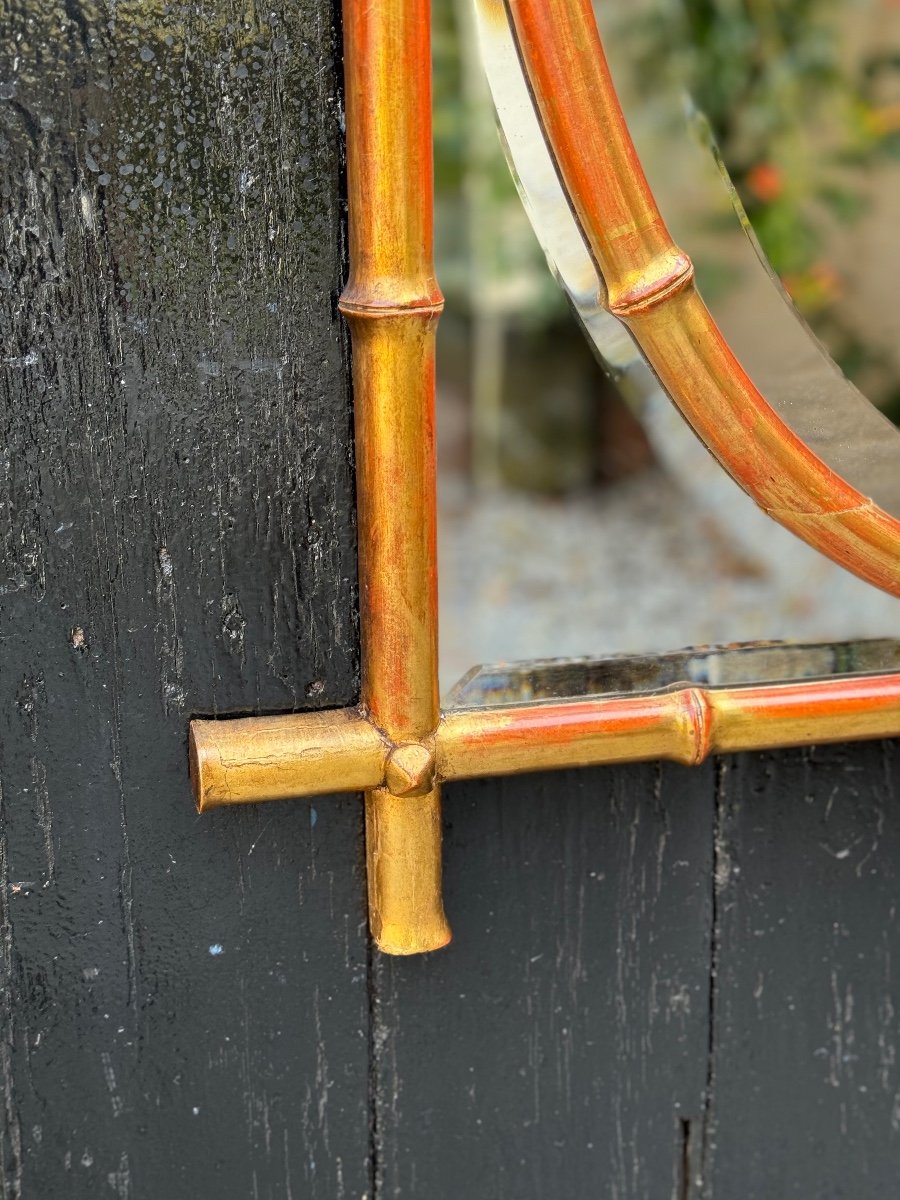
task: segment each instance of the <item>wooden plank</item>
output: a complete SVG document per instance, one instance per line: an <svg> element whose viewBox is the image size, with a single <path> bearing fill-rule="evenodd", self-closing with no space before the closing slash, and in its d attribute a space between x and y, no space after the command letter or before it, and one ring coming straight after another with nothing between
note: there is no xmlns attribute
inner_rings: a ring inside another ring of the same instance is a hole
<svg viewBox="0 0 900 1200"><path fill-rule="evenodd" d="M343 337L333 305L341 279L340 124L336 31L317 1L100 6L76 0L66 5L7 4L1 36L0 187L5 254L0 271L0 337L3 389L0 417L0 778L2 798L0 979L3 1197L333 1197L362 1195L368 1186L366 941L359 802L327 799L197 818L189 795L185 738L189 715L285 710L353 703L358 685L350 415Z"/></svg>
<svg viewBox="0 0 900 1200"><path fill-rule="evenodd" d="M710 1109L698 1194L717 1197L879 1197L894 1194L900 1169L900 1067L898 1063L897 985L900 836L896 743L871 743L742 756L722 765L717 799L715 932Z"/></svg>
<svg viewBox="0 0 900 1200"><path fill-rule="evenodd" d="M446 898L456 940L445 952L419 959L374 961L374 1145L379 1197L428 1196L437 1200L464 1195L546 1200L547 1196L684 1197L686 1165L703 1111L706 1071L712 847L712 766L694 769L652 764L456 784L446 789Z"/></svg>

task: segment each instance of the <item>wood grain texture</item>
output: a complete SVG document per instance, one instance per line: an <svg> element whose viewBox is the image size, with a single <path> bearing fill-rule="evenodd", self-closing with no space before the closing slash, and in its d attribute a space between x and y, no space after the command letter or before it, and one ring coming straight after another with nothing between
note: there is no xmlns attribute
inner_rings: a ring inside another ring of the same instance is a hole
<svg viewBox="0 0 900 1200"><path fill-rule="evenodd" d="M190 797L185 741L189 716L353 704L358 691L351 427L344 342L334 306L341 281L340 98L336 76L338 37L330 7L307 0L259 7L227 0L198 5L27 2L3 5L0 122L2 408L0 412L0 670L2 1118L2 1195L10 1200L115 1196L121 1200L361 1196L368 1184L366 945L361 806L351 799L197 817Z"/></svg>
<svg viewBox="0 0 900 1200"><path fill-rule="evenodd" d="M334 310L340 282L339 123L332 11L309 0L269 8L29 2L3 8L0 188L4 257L0 266L0 540L0 1194L7 1200L195 1200L598 1196L618 1200L838 1197L877 1200L894 1193L899 1166L896 1048L897 747L865 745L759 754L693 769L652 764L456 784L447 789L447 893L458 941L434 957L388 961L366 945L361 804L350 797L195 815L187 779L187 717L353 705L358 689L351 435L345 350Z"/></svg>
<svg viewBox="0 0 900 1200"><path fill-rule="evenodd" d="M705 1088L712 849L712 768L647 765L454 784L445 790L445 873L447 905L457 936L442 953L412 960L376 959L374 1016L376 1195L445 1199L465 1195L528 1200L552 1196L681 1197L685 1134L699 1129Z"/></svg>
<svg viewBox="0 0 900 1200"><path fill-rule="evenodd" d="M900 1169L900 1087L897 962L900 957L900 832L897 743L851 746L743 756L720 767L717 802L711 1084L708 1130L697 1181L700 1197L852 1197L867 1200L893 1194Z"/></svg>
<svg viewBox="0 0 900 1200"><path fill-rule="evenodd" d="M373 961L373 1165L379 1198L596 1196L606 1200L769 1200L771 1196L876 1199L892 1194L900 1167L900 1087L897 1064L898 846L896 743L871 743L741 755L690 768L671 765L624 766L453 784L445 789L446 902L457 936L451 948L420 960Z"/></svg>

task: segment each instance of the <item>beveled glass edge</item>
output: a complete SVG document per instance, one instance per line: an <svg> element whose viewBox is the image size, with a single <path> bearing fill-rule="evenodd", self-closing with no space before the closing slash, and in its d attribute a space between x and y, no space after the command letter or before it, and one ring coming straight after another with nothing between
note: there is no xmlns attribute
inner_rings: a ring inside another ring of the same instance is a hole
<svg viewBox="0 0 900 1200"><path fill-rule="evenodd" d="M712 689L885 675L900 672L900 640L885 638L827 642L763 641L690 647L671 652L608 655L603 657L549 658L475 665L447 693L444 710L533 705L626 696L652 695L695 685Z"/></svg>

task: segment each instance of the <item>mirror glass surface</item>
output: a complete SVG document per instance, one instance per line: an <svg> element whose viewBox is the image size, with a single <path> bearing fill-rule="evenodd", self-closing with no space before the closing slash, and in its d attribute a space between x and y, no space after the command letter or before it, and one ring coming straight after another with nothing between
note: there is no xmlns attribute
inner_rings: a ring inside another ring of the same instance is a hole
<svg viewBox="0 0 900 1200"><path fill-rule="evenodd" d="M438 337L439 548L442 686L445 692L474 664L576 655L591 662L615 653L646 655L687 645L783 638L815 642L879 637L897 631L898 602L837 567L765 516L706 452L661 391L620 326L591 304L592 285L576 258L565 264L570 294L615 377L600 368L559 285L553 280L505 165L468 0L435 8L438 271L448 301ZM695 260L704 294L757 384L774 404L766 370L777 379L783 414L828 462L852 446L857 462L830 462L870 495L874 460L883 462L882 505L900 475L900 439L892 423L848 384L785 302L739 222L697 113L686 107L674 77L658 90L635 88L647 71L638 18L653 21L651 7L605 6L610 58L639 150L672 230ZM891 388L900 395L900 366L885 354L859 368L858 379L890 410ZM806 401L832 395L831 408L844 419L843 432ZM585 693L574 672L562 671L574 695ZM859 236L865 226L849 219L841 236ZM861 427L874 454L859 453ZM680 137L690 151L673 150Z"/></svg>

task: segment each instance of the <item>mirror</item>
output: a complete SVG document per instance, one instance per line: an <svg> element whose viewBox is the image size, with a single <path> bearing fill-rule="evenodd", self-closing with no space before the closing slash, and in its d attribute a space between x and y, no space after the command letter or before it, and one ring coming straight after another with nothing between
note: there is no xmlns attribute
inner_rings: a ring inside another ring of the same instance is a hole
<svg viewBox="0 0 900 1200"><path fill-rule="evenodd" d="M441 132L453 141L438 107L438 229L468 227L467 279L471 317L462 335L445 314L438 405L443 444L441 508L442 681L448 685L475 661L669 650L678 645L772 637L816 640L870 637L893 631L897 601L822 557L836 536L839 561L889 585L896 575L894 518L900 515L900 435L894 425L842 376L786 299L739 222L697 111L687 120L674 73L667 91L634 86L653 13L647 8L612 15L603 30L637 147L677 242L689 251L725 337L779 424L826 469L817 478L842 477L845 496L858 490L881 510L873 537L842 528L841 505L795 506L794 530L818 545L814 551L762 514L687 429L627 327L603 310L596 258L571 212L579 203L563 188L534 82L526 82L517 21L547 23L534 48L546 57L590 7L584 3L545 7L478 0L475 30L465 3L458 5L457 75L466 81L467 118L456 130L463 218L454 223L441 203ZM479 95L478 37L508 151L531 221L585 330L615 380L615 393L592 368L536 272L521 213L497 172L493 119ZM567 51L563 83L551 93L567 105L587 66ZM462 289L446 262L438 265L451 310ZM749 460L758 477L767 469L769 452L784 447L780 436ZM606 175L638 169L625 151ZM746 488L747 456L729 466ZM438 28L438 105L442 34Z"/></svg>

